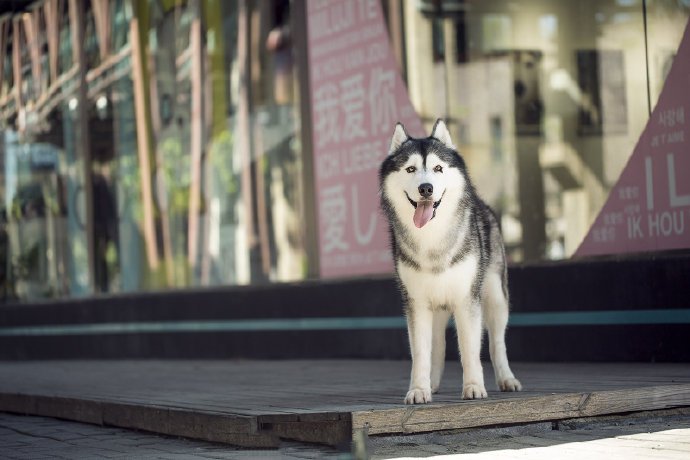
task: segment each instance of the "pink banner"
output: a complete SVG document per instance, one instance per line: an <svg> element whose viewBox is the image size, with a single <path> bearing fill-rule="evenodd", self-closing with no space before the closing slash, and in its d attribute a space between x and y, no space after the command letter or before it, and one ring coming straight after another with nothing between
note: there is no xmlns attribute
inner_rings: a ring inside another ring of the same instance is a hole
<svg viewBox="0 0 690 460"><path fill-rule="evenodd" d="M690 112L690 23L689 22L658 102L626 166L589 232L574 256L638 252L686 248L690 247L690 121L686 119Z"/></svg>
<svg viewBox="0 0 690 460"><path fill-rule="evenodd" d="M411 104L391 49L386 25L379 0L336 1L309 0L308 5L308 42L312 111L314 164L318 206L320 269L322 277L339 277L391 272L393 268L388 242L387 223L379 208L378 167L385 156L396 121L402 122L411 135L422 135L422 124Z"/></svg>

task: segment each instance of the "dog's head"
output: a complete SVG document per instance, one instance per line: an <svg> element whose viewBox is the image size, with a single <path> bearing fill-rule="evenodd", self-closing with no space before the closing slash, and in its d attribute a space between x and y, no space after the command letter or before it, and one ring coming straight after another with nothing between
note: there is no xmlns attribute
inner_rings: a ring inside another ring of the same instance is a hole
<svg viewBox="0 0 690 460"><path fill-rule="evenodd" d="M466 168L463 160L456 150L445 123L439 119L434 126L430 137L417 139L409 137L401 123L397 124L392 138L387 158L382 163L379 174L384 209L388 212L393 211L401 222L421 229L436 217L436 213L443 213L445 203L457 203L463 195L467 182Z"/></svg>

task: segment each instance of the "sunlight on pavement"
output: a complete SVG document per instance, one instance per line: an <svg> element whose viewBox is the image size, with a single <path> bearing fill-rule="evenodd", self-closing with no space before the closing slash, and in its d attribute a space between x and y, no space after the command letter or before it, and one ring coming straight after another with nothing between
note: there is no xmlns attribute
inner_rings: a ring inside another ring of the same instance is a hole
<svg viewBox="0 0 690 460"><path fill-rule="evenodd" d="M494 450L477 453L456 454L431 456L426 458L443 459L461 459L465 460L478 459L559 459L581 459L594 460L598 459L617 460L641 459L645 458L686 460L690 458L690 429L684 428L645 433L631 434L614 437L574 442L568 442L540 447L535 446L522 448ZM586 432L572 435L573 439L587 436ZM415 457L398 457L399 460Z"/></svg>

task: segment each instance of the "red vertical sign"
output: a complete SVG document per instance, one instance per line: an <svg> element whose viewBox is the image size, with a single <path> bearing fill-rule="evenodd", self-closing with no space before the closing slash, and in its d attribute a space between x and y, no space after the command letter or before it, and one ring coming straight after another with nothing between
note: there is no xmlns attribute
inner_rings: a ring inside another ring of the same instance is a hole
<svg viewBox="0 0 690 460"><path fill-rule="evenodd" d="M411 134L422 135L422 124L411 104L391 50L386 26L379 0L331 1L308 0L308 42L313 131L313 145L318 211L320 264L322 277L350 276L390 272L393 268L388 242L387 224L379 208L378 168L387 153L388 146L396 121L402 122Z"/></svg>
<svg viewBox="0 0 690 460"><path fill-rule="evenodd" d="M574 256L651 251L684 248L690 248L690 121L688 117L690 113L690 22L689 22L658 102L626 166L589 232Z"/></svg>

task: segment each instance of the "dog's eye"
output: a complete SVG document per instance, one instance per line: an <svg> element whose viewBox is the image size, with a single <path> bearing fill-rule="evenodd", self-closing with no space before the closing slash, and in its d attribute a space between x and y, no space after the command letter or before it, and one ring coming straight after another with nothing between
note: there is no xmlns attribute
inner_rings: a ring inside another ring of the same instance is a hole
<svg viewBox="0 0 690 460"><path fill-rule="evenodd" d="M434 169L434 171L439 173L443 172L443 169L441 165L437 165Z"/></svg>
<svg viewBox="0 0 690 460"><path fill-rule="evenodd" d="M414 166L410 166L406 168L406 171L409 173L414 173L416 171L416 167Z"/></svg>

